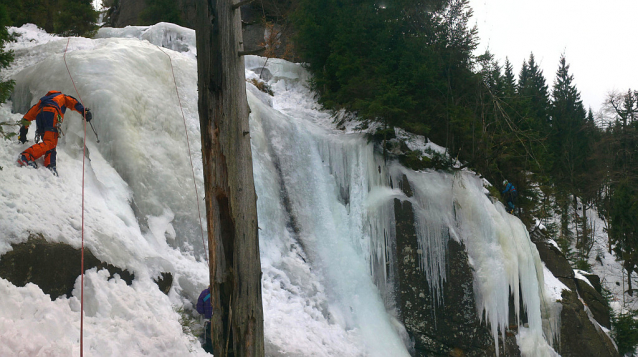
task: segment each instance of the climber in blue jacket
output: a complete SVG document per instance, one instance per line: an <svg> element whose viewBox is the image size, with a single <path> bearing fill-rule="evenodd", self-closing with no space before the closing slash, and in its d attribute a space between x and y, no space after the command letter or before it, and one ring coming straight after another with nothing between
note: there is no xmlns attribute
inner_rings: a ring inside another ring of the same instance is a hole
<svg viewBox="0 0 638 357"><path fill-rule="evenodd" d="M508 180L504 180L502 185L506 188L501 192L504 197L506 201L507 205L506 209L508 213L512 214L514 212L515 204L517 196L517 192L515 187L513 184L508 182Z"/></svg>
<svg viewBox="0 0 638 357"><path fill-rule="evenodd" d="M203 347L206 352L213 353L211 334L211 319L213 310L211 300L210 286L202 291L198 299L196 307L198 313L202 314L206 320L204 326L205 326L203 339L204 341L204 345Z"/></svg>

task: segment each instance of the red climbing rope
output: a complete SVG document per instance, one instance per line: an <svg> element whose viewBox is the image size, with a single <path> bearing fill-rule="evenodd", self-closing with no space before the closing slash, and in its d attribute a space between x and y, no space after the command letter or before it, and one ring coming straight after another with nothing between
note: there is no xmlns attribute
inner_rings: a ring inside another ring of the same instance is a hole
<svg viewBox="0 0 638 357"><path fill-rule="evenodd" d="M84 206L85 198L85 168L86 146L86 114L84 114L83 168L82 173L82 215L81 232L82 238L81 261L81 315L80 338L80 356L83 357L83 333L84 301L83 297L84 287L84 215L85 211ZM190 145L185 116L178 89L175 76L171 57L158 46L157 46L169 59L178 101L183 119L187 142L189 156L194 186L199 217L200 228L201 232L203 246L206 247L203 228L201 212L199 204L199 196L196 183ZM66 61L66 55L70 41L69 37L65 50L63 58L68 73L70 77L77 95L81 104L84 106L81 96L78 91ZM208 265L208 252L206 252L204 255Z"/></svg>
<svg viewBox="0 0 638 357"><path fill-rule="evenodd" d="M195 190L196 200L198 210L200 227L203 245L205 249L205 254L204 256L208 265L208 253L206 249L206 246L202 221L201 211L199 203L199 198L194 171L194 167L192 159L190 144L184 111L182 106L175 75L171 57L160 47L156 45L156 47L166 55L169 59L170 64L178 101L183 119L184 126L185 130L189 156L191 167L193 182Z"/></svg>
<svg viewBox="0 0 638 357"><path fill-rule="evenodd" d="M83 324L84 310L83 306L84 278L84 215L85 211L84 207L85 179L86 133L86 109L84 113L84 130L83 149L82 184L82 213L81 234L82 238L81 259L81 308L80 345L80 356L83 357ZM81 96L78 91L68 66L66 60L66 55L70 39L69 37L63 58L68 73L70 77L77 95L81 104L84 106Z"/></svg>

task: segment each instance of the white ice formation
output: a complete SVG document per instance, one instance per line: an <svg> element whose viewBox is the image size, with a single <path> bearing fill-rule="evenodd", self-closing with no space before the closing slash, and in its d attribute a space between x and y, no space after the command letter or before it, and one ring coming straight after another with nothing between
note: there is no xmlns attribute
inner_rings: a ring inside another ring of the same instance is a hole
<svg viewBox="0 0 638 357"><path fill-rule="evenodd" d="M306 84L308 73L299 65L282 61L249 56L245 59L248 79L265 78L276 94L271 97L248 84L255 183L257 192L266 344L268 356L408 356L409 338L397 317L394 301L395 230L393 199L409 200L415 208L417 233L423 254L422 267L441 302L440 288L446 279L444 263L447 238L463 242L475 271L474 286L479 316L483 311L496 339L507 325L509 290L515 293L516 313L526 309L530 328L520 328L519 345L526 356L549 356L554 353L543 336L550 336L555 314L545 293L542 263L522 223L484 195L482 181L469 171L452 174L412 171L384 160L359 132L335 130L330 114L320 110ZM98 258L136 273L132 287L103 271L87 273L85 344L94 355L205 355L195 339L181 330L177 310L190 308L209 278L196 213L203 186L197 105L197 83L194 32L171 24L100 30L97 39L71 38L66 58L84 103L92 109L100 144L89 131L86 179L86 244ZM30 233L41 233L49 240L79 246L83 127L79 115L68 112L63 128L66 134L58 146L58 178L46 170L19 168L12 163L24 147L16 142L0 141L0 254L7 253L12 243L25 242ZM78 354L78 286L72 297L52 301L35 286L17 287L0 278L0 332L0 352L0 356L20 353L61 355ZM17 63L7 72L17 83L12 105L16 114L3 105L2 116L16 120L49 89L76 95L62 59L68 39L50 36L30 26L15 30L24 34L15 46ZM195 197L184 130L168 57L156 46L162 46L171 57L186 118L200 197ZM164 270L176 276L169 296L162 295L151 279ZM409 198L391 184L406 175L416 195Z"/></svg>

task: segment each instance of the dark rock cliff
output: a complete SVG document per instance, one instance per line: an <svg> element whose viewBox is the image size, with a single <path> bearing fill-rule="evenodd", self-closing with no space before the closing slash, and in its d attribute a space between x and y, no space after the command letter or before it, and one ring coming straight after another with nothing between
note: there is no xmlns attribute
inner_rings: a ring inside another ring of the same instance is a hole
<svg viewBox="0 0 638 357"><path fill-rule="evenodd" d="M587 276L593 286L597 286L598 290L588 284L584 281L575 277L574 272L564 254L554 245L549 243L544 233L539 230L535 230L530 235L538 250L541 258L552 274L571 290L563 290L562 296L561 327L561 336L559 352L563 357L572 356L595 356L602 357L619 355L613 343L609 337L598 325L610 328L609 306L601 294L600 279L595 275ZM591 318L587 313L591 311Z"/></svg>
<svg viewBox="0 0 638 357"><path fill-rule="evenodd" d="M488 327L481 323L476 311L473 288L473 275L464 246L453 239L449 239L446 259L447 265L447 280L443 289L444 303L439 305L431 294L427 279L419 267L420 255L414 224L414 212L410 202L396 199L395 207L398 271L397 305L403 322L414 343L413 356L495 356L494 341ZM560 333L561 337L558 351L563 357L598 356L619 356L612 341L599 325L610 327L608 304L600 293L600 285L596 276L588 276L594 287L575 277L574 271L560 250L548 242L541 231L533 231L531 236L538 249L541 258L550 271L571 290L563 290ZM505 341L499 340L499 355L510 356L520 356L515 336L518 323L511 318L511 331L506 332ZM412 191L406 177L398 184L407 196L412 196ZM520 316L524 323L526 316Z"/></svg>
<svg viewBox="0 0 638 357"><path fill-rule="evenodd" d="M274 31L278 33L274 52L275 56L281 58L295 57L288 46L292 33L291 25L282 18L290 12L292 4L283 0L281 1L259 2L241 7L242 19L243 40L244 50L249 51L263 47L266 40L265 37L267 33L266 21L272 22ZM106 26L115 27L123 27L131 25L140 25L139 16L150 0L119 0L112 3L106 22ZM197 12L195 0L176 0L182 12L182 18L186 27L194 29Z"/></svg>
<svg viewBox="0 0 638 357"><path fill-rule="evenodd" d="M0 256L0 276L16 286L24 286L28 283L33 283L39 286L45 294L49 294L52 300L62 296L70 297L72 293L76 279L80 275L81 257L81 250L62 243L48 243L42 235L31 235L26 243L12 245L12 251ZM95 257L89 249L85 248L84 261L84 271L94 268L100 269L107 269L111 275L117 274L130 285L135 277L131 272L101 261ZM173 275L169 273L162 273L155 280L161 290L167 295L172 285Z"/></svg>
<svg viewBox="0 0 638 357"><path fill-rule="evenodd" d="M430 288L425 275L419 268L420 257L414 223L414 215L411 202L397 200L395 202L396 231L397 237L398 283L397 304L400 310L400 315L410 336L414 341L414 356L495 356L495 343L489 328L481 322L477 314L473 288L473 275L464 246L450 238L448 243L447 270L447 278L443 291L444 302L441 306L430 293ZM500 356L521 356L515 337L515 331L506 333L505 342L499 341ZM408 196L412 195L408 179L404 177L401 187Z"/></svg>

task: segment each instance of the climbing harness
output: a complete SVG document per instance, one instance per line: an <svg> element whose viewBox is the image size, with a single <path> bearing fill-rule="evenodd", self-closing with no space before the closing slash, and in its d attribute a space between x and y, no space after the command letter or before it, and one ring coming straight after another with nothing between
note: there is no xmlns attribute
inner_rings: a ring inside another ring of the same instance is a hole
<svg viewBox="0 0 638 357"><path fill-rule="evenodd" d="M81 248L81 303L80 316L81 314L80 323L80 356L83 357L83 332L84 310L84 301L83 297L84 289L84 223L85 209L84 205L85 201L85 169L86 147L86 109L84 115L84 126L83 149L82 181L82 207L81 230L82 243ZM81 104L83 105L81 96L78 91L66 61L66 55L70 41L69 37L63 58L65 65Z"/></svg>
<svg viewBox="0 0 638 357"><path fill-rule="evenodd" d="M56 129L59 136L59 137L63 137L65 135L62 129L62 121L59 119L58 120L55 129ZM57 117L59 118L59 116Z"/></svg>

